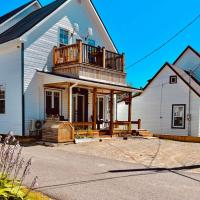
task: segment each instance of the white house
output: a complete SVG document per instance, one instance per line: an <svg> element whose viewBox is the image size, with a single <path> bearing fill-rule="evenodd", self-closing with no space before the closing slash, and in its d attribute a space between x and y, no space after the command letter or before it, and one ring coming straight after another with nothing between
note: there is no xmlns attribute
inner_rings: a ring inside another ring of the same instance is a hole
<svg viewBox="0 0 200 200"><path fill-rule="evenodd" d="M148 83L140 94L132 98L133 109L132 112L132 118L135 119L141 118L142 122L142 128L151 131L152 133L161 134L181 135L188 136L200 136L200 54L191 47L189 45L172 65L168 63L164 64L163 66ZM118 119L123 119L127 112L127 108L124 102L118 103Z"/></svg>
<svg viewBox="0 0 200 200"><path fill-rule="evenodd" d="M30 131L33 120L45 120L49 117L56 116L60 116L63 120L67 120L71 122L82 122L86 126L92 125L93 129L97 129L109 127L112 132L116 117L115 111L116 105L116 95L120 93L135 93L137 90L126 85L126 74L124 70L124 54L119 54L105 26L91 0L57 0L46 6L42 7L38 0L33 0L0 18L0 133L6 133L11 130L18 135L28 135Z"/></svg>

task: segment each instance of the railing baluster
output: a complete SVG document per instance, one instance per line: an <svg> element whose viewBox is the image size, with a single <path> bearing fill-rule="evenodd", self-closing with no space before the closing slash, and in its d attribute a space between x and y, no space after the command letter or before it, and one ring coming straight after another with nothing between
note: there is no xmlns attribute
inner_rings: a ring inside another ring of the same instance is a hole
<svg viewBox="0 0 200 200"><path fill-rule="evenodd" d="M82 63L90 65L97 66L108 69L124 72L124 67L125 63L124 58L124 54L121 55L110 51L105 50L105 48L96 47L86 44L82 43L82 41L78 40L76 44L74 44L58 48L54 48L53 51L53 62L54 66L60 65L64 64L77 63L81 64Z"/></svg>

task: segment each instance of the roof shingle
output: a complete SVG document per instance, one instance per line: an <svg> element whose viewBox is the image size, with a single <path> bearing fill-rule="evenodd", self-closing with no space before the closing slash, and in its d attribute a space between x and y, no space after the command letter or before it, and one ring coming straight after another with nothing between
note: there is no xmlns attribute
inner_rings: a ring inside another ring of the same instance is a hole
<svg viewBox="0 0 200 200"><path fill-rule="evenodd" d="M65 2L69 0L57 0L53 2L44 7L41 8L33 12L24 18L16 24L1 34L0 35L0 44L7 42L14 39L18 38L37 24L63 4Z"/></svg>
<svg viewBox="0 0 200 200"><path fill-rule="evenodd" d="M35 1L36 0L33 0L19 7L4 15L0 17L0 24L1 24L6 21L13 16L22 10Z"/></svg>

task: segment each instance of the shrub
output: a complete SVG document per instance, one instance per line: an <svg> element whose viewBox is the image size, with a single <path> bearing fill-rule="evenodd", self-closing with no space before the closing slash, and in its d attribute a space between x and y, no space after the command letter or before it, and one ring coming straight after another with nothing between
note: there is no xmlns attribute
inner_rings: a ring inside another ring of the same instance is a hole
<svg viewBox="0 0 200 200"><path fill-rule="evenodd" d="M19 143L14 136L12 132L10 132L3 140L1 135L0 138L1 143L0 150L0 199L5 200L30 200L29 195L30 192L34 187L37 183L38 177L36 176L32 182L32 183L28 190L23 187L23 183L26 177L30 174L30 170L32 162L32 159L29 159L26 163L22 155L22 148Z"/></svg>

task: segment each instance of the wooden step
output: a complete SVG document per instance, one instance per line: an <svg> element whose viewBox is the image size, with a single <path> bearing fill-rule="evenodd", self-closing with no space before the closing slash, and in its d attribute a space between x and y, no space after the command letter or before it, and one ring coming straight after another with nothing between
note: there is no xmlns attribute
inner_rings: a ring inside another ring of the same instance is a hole
<svg viewBox="0 0 200 200"><path fill-rule="evenodd" d="M139 130L133 130L132 133L133 135L147 137L152 137L153 135L150 131L142 129L137 129Z"/></svg>

